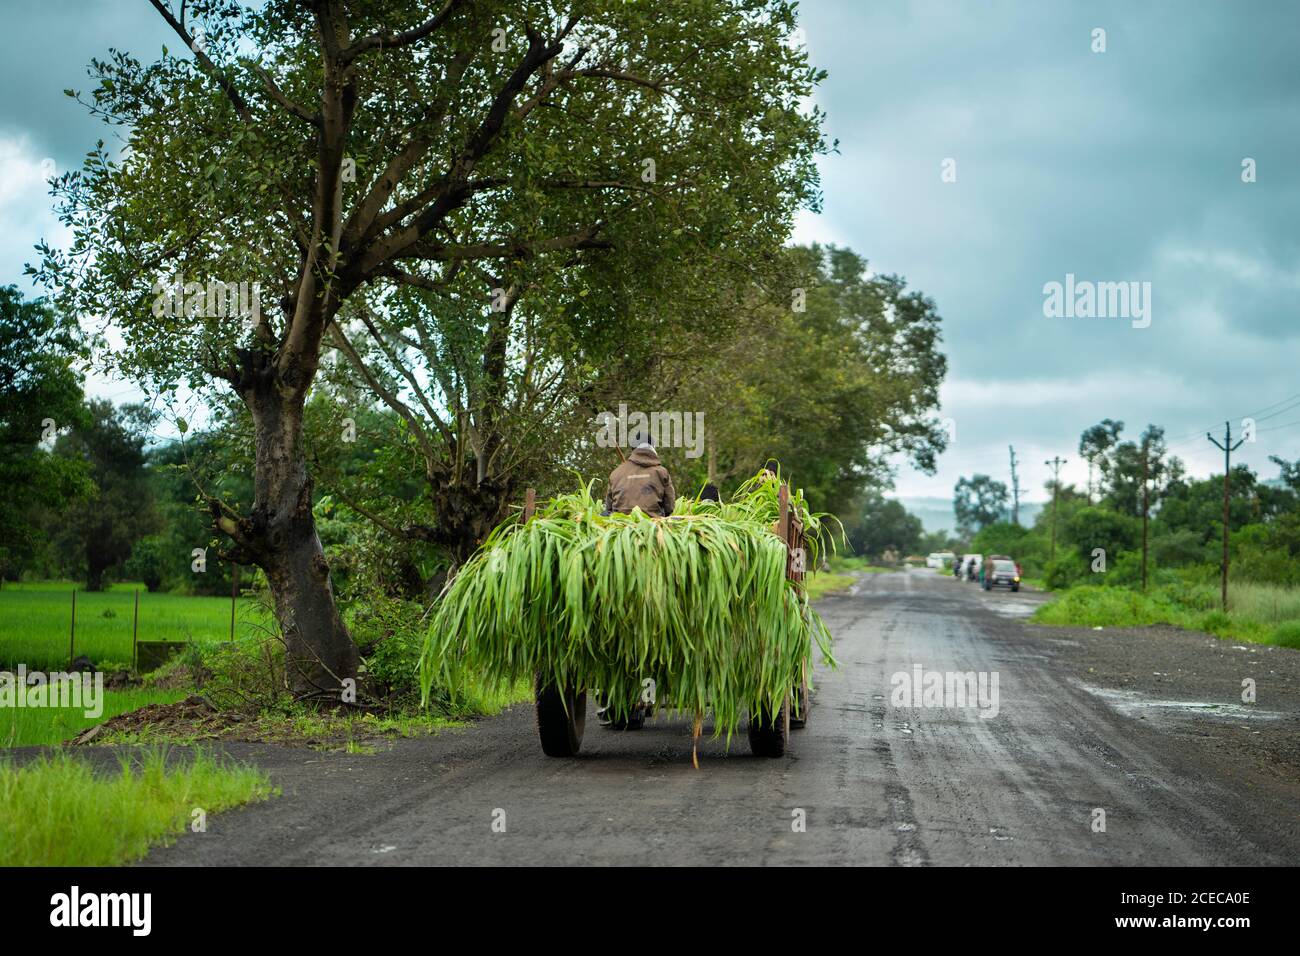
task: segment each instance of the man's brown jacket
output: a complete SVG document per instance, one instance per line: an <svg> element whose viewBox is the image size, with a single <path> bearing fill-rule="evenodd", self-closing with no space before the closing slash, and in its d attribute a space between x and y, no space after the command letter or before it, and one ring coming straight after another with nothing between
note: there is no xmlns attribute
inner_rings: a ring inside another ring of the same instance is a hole
<svg viewBox="0 0 1300 956"><path fill-rule="evenodd" d="M664 517L672 514L676 496L670 475L653 449L645 447L633 451L626 461L619 465L610 475L609 486L604 502L606 511L628 513L638 507L648 516Z"/></svg>

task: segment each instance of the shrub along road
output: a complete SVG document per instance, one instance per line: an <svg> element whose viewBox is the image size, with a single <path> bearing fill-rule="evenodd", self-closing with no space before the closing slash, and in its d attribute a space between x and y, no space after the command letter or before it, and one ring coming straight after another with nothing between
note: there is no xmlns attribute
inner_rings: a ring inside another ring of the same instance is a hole
<svg viewBox="0 0 1300 956"><path fill-rule="evenodd" d="M742 732L727 751L723 741L702 741L700 770L691 769L689 719L658 720L639 732L617 733L598 728L590 711L582 755L573 761L545 758L538 747L529 705L463 730L406 741L378 754L324 754L264 745L227 745L230 754L264 765L284 794L276 800L212 818L207 834L185 834L175 846L153 851L146 864L481 864L580 863L723 864L1282 864L1300 857L1300 653L1281 648L1245 647L1167 628L1102 632L1029 626L1022 621L1043 595L989 592L926 570L864 576L852 591L820 604L835 637L839 671L822 673L811 719L783 760L751 758ZM997 715L984 720L974 708L899 708L891 704L891 677L918 665L928 671L997 672ZM1255 679L1259 703L1241 704L1241 681ZM1105 811L1105 832L1093 832L1098 809ZM801 810L807 831L794 832Z"/></svg>

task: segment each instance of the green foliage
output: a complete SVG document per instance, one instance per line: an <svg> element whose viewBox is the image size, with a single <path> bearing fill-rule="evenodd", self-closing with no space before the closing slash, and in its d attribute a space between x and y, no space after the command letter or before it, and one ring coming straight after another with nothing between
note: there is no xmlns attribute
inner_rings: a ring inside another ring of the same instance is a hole
<svg viewBox="0 0 1300 956"><path fill-rule="evenodd" d="M42 756L21 766L0 761L0 866L112 866L139 860L154 845L170 843L190 825L193 808L200 807L211 814L277 794L265 772L255 768L221 762L201 750L187 760L170 759L165 749L152 749L136 759L124 754L117 775L95 773L88 764L65 752Z"/></svg>
<svg viewBox="0 0 1300 956"><path fill-rule="evenodd" d="M142 538L135 543L130 556L124 566L124 572L129 578L140 580L146 587L149 592L157 592L161 586L166 568L163 539L159 536L154 535Z"/></svg>
<svg viewBox="0 0 1300 956"><path fill-rule="evenodd" d="M103 590L109 570L119 567L130 555L136 540L158 527L143 451L153 414L142 406L127 406L116 410L109 401L95 400L88 403L86 423L57 439L53 454L65 460L85 463L95 490L90 499L63 503L47 512L46 521L49 533L68 573L84 575L87 590Z"/></svg>
<svg viewBox="0 0 1300 956"><path fill-rule="evenodd" d="M1008 492L1005 484L982 474L976 474L971 478L961 477L954 488L954 513L959 531L966 535L972 535L981 529L1002 519L1005 515L1008 499Z"/></svg>
<svg viewBox="0 0 1300 956"><path fill-rule="evenodd" d="M1300 619L1300 588L1283 588L1254 584L1233 584L1229 591L1229 612L1223 613L1217 586L1195 580L1196 575L1175 575L1183 580L1170 579L1172 572L1161 572L1161 583L1144 593L1128 586L1079 586L1070 589L1035 611L1035 622L1057 626L1133 627L1164 623L1229 639L1294 646Z"/></svg>
<svg viewBox="0 0 1300 956"><path fill-rule="evenodd" d="M642 694L644 678L654 680L657 699L685 712L714 711L716 733L733 733L744 711L779 702L795 685L815 642L829 661L829 633L802 591L785 577L787 550L773 533L777 482L758 478L727 504L681 500L674 518L652 519L639 512L601 516L601 503L586 489L545 502L528 524L509 519L494 531L478 554L462 567L435 611L422 658L421 680L426 696L434 684L455 687L458 670L483 675L487 681L512 682L538 674L548 683L602 690L616 710L626 713ZM821 532L820 521L796 498L794 502L815 541Z"/></svg>
<svg viewBox="0 0 1300 956"><path fill-rule="evenodd" d="M1047 562L1044 569L1043 578L1044 587L1049 590L1062 590L1088 579L1089 573L1089 565L1082 557L1068 549L1059 548L1056 558Z"/></svg>
<svg viewBox="0 0 1300 956"><path fill-rule="evenodd" d="M986 526L975 535L970 544L969 551L982 554L1007 554L1020 563L1026 576L1035 577L1042 573L1046 564L1047 542L1031 529L1005 521L998 521Z"/></svg>
<svg viewBox="0 0 1300 956"><path fill-rule="evenodd" d="M1064 540L1073 546L1085 560L1090 561L1096 548L1104 550L1110 563L1122 552L1130 550L1140 545L1141 524L1139 520L1103 507L1083 507L1073 512L1063 526Z"/></svg>
<svg viewBox="0 0 1300 956"><path fill-rule="evenodd" d="M1284 622L1275 628L1270 639L1270 643L1280 646L1300 650L1300 620Z"/></svg>
<svg viewBox="0 0 1300 956"><path fill-rule="evenodd" d="M1072 588L1035 611L1033 618L1038 623L1062 626L1107 627L1117 626L1133 627L1173 621L1179 616L1174 606L1165 600L1125 588L1086 585Z"/></svg>
<svg viewBox="0 0 1300 956"><path fill-rule="evenodd" d="M348 616L349 629L357 643L365 665L365 690L367 697L386 701L395 706L413 706L419 702L420 692L418 679L419 661L424 642L422 621L425 609L419 603L387 596L382 591L371 591L355 602Z"/></svg>
<svg viewBox="0 0 1300 956"><path fill-rule="evenodd" d="M886 552L892 552L900 558L916 553L920 549L922 526L921 519L908 513L900 502L885 498L877 492L869 492L854 513L853 519L846 527L848 542L855 553L878 559Z"/></svg>
<svg viewBox="0 0 1300 956"><path fill-rule="evenodd" d="M86 462L52 455L41 444L48 430L63 431L87 422L82 400L82 377L75 369L75 361L86 354L76 319L55 311L42 300L25 302L16 286L0 287L0 489L0 579L15 577L38 558L46 537L37 519L43 508L55 508L93 494Z"/></svg>

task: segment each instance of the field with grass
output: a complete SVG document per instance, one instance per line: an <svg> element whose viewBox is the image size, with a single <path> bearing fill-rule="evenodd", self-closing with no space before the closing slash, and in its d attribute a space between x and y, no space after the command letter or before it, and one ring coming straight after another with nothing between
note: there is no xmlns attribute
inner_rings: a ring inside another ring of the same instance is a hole
<svg viewBox="0 0 1300 956"><path fill-rule="evenodd" d="M117 715L154 703L172 703L185 697L190 692L185 690L161 690L127 689L104 691L103 713L97 717L86 717L83 709L55 707L26 708L8 707L0 708L0 748L42 745L51 746L65 742L87 728Z"/></svg>
<svg viewBox="0 0 1300 956"><path fill-rule="evenodd" d="M138 586L140 594L139 641L187 641L210 643L229 638L231 607L230 597L199 597L147 592L143 586L122 582L105 592L76 591L76 638L70 641L73 584L65 582L7 584L0 591L0 668L10 669L24 663L29 670L51 671L67 667L71 656L85 655L103 670L108 665L131 666L134 590ZM268 620L262 606L243 598L236 605L236 636L252 634Z"/></svg>
<svg viewBox="0 0 1300 956"><path fill-rule="evenodd" d="M124 758L117 774L96 773L85 763L63 752L49 755L20 767L0 760L0 866L108 866L141 859L151 846L169 843L190 826L195 808L209 815L253 801L265 800L276 793L265 772L249 767L220 763L200 751L185 761L168 761L165 749L148 750L135 761Z"/></svg>
<svg viewBox="0 0 1300 956"><path fill-rule="evenodd" d="M1243 583L1229 586L1229 613L1218 608L1220 596L1218 589L1208 586L1173 586L1153 589L1145 593L1122 587L1078 586L1063 592L1054 600L1038 608L1033 617L1034 622L1048 625L1094 627L1136 627L1165 623L1191 630L1203 631L1227 639L1276 645L1300 649L1300 589L1257 584Z"/></svg>

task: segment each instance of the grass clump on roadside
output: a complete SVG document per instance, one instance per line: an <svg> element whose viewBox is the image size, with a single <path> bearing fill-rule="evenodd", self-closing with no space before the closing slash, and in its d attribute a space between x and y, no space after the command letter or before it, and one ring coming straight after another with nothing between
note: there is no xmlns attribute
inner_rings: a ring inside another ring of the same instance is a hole
<svg viewBox="0 0 1300 956"><path fill-rule="evenodd" d="M821 571L810 575L806 579L805 584L807 593L810 600L817 600L828 595L844 591L853 585L856 579L852 574L841 574L830 571Z"/></svg>
<svg viewBox="0 0 1300 956"><path fill-rule="evenodd" d="M1039 607L1032 618L1035 623L1057 626L1105 627L1141 627L1160 623L1208 633L1227 639L1300 648L1300 620L1271 619L1291 596L1266 593L1280 589L1261 585L1230 585L1228 614L1216 607L1217 595L1207 588L1190 589L1185 586L1165 586L1145 592L1118 586L1077 586L1060 593L1056 599Z"/></svg>
<svg viewBox="0 0 1300 956"><path fill-rule="evenodd" d="M425 694L434 686L455 687L458 670L482 675L486 683L512 684L536 674L558 685L601 689L616 714L625 714L641 695L645 678L653 679L657 698L680 710L697 714L712 709L716 734L734 732L744 712L777 705L798 681L814 642L830 661L830 635L802 587L786 579L787 546L771 529L778 516L778 481L759 477L747 482L732 500L722 504L681 499L672 518L650 518L639 512L604 516L589 487L540 505L531 522L508 519L494 530L478 553L460 569L436 609L420 664ZM808 566L816 567L830 538L797 492L790 500L808 535Z"/></svg>
<svg viewBox="0 0 1300 956"><path fill-rule="evenodd" d="M88 764L64 752L44 756L22 766L0 761L0 866L109 866L139 860L152 846L170 843L190 825L195 809L210 815L250 802L264 800L277 793L264 772L245 766L222 764L200 751L187 760L168 761L165 749L151 749L134 762L123 756L117 773L95 773Z"/></svg>

